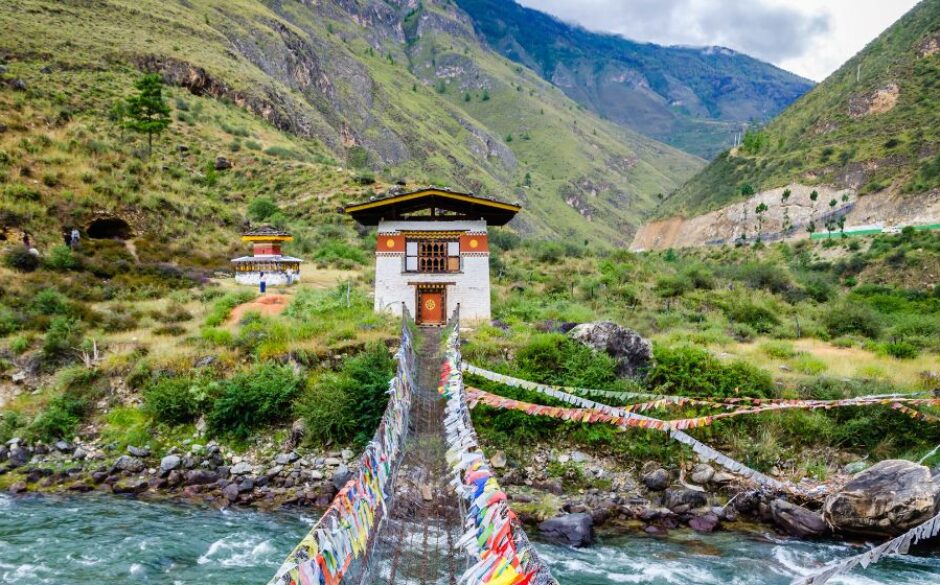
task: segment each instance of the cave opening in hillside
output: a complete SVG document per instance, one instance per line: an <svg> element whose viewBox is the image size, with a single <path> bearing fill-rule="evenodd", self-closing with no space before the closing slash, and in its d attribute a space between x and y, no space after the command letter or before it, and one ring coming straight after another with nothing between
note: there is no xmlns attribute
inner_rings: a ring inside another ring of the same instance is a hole
<svg viewBox="0 0 940 585"><path fill-rule="evenodd" d="M122 219L113 217L95 219L87 227L86 232L88 237L92 239L105 239L126 240L133 237L133 233L129 224Z"/></svg>

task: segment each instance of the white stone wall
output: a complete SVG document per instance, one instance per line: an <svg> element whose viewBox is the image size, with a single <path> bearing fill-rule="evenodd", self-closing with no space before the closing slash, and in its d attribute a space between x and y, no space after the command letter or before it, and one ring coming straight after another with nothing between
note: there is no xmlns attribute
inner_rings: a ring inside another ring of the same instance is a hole
<svg viewBox="0 0 940 585"><path fill-rule="evenodd" d="M268 287L289 285L299 281L299 274L295 273L275 272L266 272L264 278ZM261 280L260 272L236 272L235 277L236 283L246 285L253 285L257 286Z"/></svg>
<svg viewBox="0 0 940 585"><path fill-rule="evenodd" d="M461 273L427 274L404 271L404 253L393 253L377 252L376 257L375 290L374 307L377 312L387 311L400 316L403 301L412 315L416 315L416 283L453 283L446 288L446 315L448 319L459 302L462 322L487 321L491 320L491 307L489 273L489 253L463 254L461 258ZM486 233L486 224L482 221L438 222L413 222L396 221L380 223L378 230L380 235L404 231L471 231L477 233Z"/></svg>
<svg viewBox="0 0 940 585"><path fill-rule="evenodd" d="M486 221L480 220L440 221L441 222L421 221L392 220L379 222L378 231L379 234L395 233L402 231L469 231L481 233L486 233L487 229Z"/></svg>

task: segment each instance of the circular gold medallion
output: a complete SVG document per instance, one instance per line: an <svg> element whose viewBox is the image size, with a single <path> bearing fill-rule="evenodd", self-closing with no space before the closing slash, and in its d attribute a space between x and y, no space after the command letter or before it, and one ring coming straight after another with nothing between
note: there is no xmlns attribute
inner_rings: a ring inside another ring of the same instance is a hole
<svg viewBox="0 0 940 585"><path fill-rule="evenodd" d="M425 308L428 310L432 310L436 308L436 304L434 300L430 299L427 299L425 303Z"/></svg>
<svg viewBox="0 0 940 585"><path fill-rule="evenodd" d="M469 246L474 249L476 249L479 245L479 244L478 240L474 239L471 239L469 243Z"/></svg>
<svg viewBox="0 0 940 585"><path fill-rule="evenodd" d="M390 249L395 247L395 240L390 238L386 240L386 247Z"/></svg>

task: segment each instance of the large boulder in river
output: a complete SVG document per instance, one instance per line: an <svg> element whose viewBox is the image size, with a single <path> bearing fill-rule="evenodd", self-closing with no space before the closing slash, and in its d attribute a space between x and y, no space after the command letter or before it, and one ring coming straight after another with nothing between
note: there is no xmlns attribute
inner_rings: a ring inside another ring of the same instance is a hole
<svg viewBox="0 0 940 585"><path fill-rule="evenodd" d="M538 525L542 537L547 541L559 544L580 547L589 546L593 540L593 520L591 514L585 513L573 513L554 517L544 521Z"/></svg>
<svg viewBox="0 0 940 585"><path fill-rule="evenodd" d="M824 508L824 518L836 531L867 536L896 536L907 531L935 515L940 494L940 484L932 478L928 468L903 460L885 460L858 474L840 490L827 498Z"/></svg>
<svg viewBox="0 0 940 585"><path fill-rule="evenodd" d="M605 352L617 361L618 365L617 371L620 376L629 376L633 377L644 374L652 359L652 347L649 341L645 339L636 332L609 321L582 324L575 327L568 333L570 337L599 352Z"/></svg>
<svg viewBox="0 0 940 585"><path fill-rule="evenodd" d="M770 504L769 509L773 522L789 535L802 538L820 536L828 532L828 526L820 513L812 511L782 499L775 499Z"/></svg>

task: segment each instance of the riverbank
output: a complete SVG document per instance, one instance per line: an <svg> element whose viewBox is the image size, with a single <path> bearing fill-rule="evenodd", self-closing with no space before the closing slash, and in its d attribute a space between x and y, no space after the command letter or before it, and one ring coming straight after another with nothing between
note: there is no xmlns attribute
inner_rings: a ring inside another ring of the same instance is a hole
<svg viewBox="0 0 940 585"><path fill-rule="evenodd" d="M12 585L60 584L85 585L131 581L150 584L197 583L204 585L253 585L266 582L288 551L315 520L315 515L304 511L262 512L233 508L218 510L208 507L99 496L34 496L14 497L0 493L0 582ZM535 547L565 585L612 585L622 583L643 583L649 585L788 585L792 579L827 562L859 552L854 545L831 541L806 541L782 538L757 529L746 532L724 532L704 535L685 530L675 530L664 536L601 537L595 547L578 549L535 542ZM869 567L863 577L852 577L842 583L872 585L921 585L935 580L940 571L940 555L916 553Z"/></svg>
<svg viewBox="0 0 940 585"><path fill-rule="evenodd" d="M202 444L189 441L164 453L154 453L148 446L132 446L120 452L96 441L28 444L15 438L0 448L0 490L15 494L110 494L132 496L147 500L184 502L217 508L248 507L271 511L290 507L305 508L315 511L325 509L353 472L358 460L352 449L315 452L298 447L305 431L299 421L281 445L270 440L239 454L213 441ZM682 526L701 532L747 529L751 523L763 524L785 535L816 536L829 532L817 523L815 532L792 520L793 512L785 516L774 512L778 498L771 494L757 494L744 479L699 463L665 469L652 461L638 468L625 468L610 458L594 457L581 451L555 450L546 447L532 451L524 466L508 460L501 450L489 454L522 522L567 545L590 546L595 532L609 536L639 533L663 535ZM822 507L825 490L818 490L796 503L818 511ZM577 526L567 525L576 518Z"/></svg>

